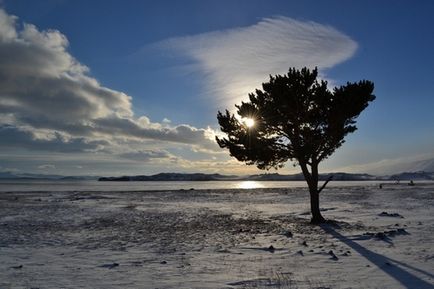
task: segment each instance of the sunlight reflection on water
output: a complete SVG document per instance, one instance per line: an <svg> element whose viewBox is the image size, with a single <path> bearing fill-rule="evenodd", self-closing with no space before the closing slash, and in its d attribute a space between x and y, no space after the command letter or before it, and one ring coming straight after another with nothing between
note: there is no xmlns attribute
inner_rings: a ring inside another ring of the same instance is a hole
<svg viewBox="0 0 434 289"><path fill-rule="evenodd" d="M243 181L238 184L237 183L237 188L242 189L251 189L258 188L262 188L265 186L261 183L256 181Z"/></svg>

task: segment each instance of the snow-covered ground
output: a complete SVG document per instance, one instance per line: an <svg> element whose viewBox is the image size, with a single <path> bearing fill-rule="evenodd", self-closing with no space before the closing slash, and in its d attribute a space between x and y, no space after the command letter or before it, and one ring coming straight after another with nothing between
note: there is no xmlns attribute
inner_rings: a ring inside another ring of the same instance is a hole
<svg viewBox="0 0 434 289"><path fill-rule="evenodd" d="M336 220L334 224L315 226L309 224L308 192L303 188L280 189L228 190L186 190L157 192L44 192L0 193L0 288L270 288L434 288L434 183L418 184L414 186L386 184L381 190L376 186L334 187L323 191L321 198L323 213L326 218Z"/></svg>

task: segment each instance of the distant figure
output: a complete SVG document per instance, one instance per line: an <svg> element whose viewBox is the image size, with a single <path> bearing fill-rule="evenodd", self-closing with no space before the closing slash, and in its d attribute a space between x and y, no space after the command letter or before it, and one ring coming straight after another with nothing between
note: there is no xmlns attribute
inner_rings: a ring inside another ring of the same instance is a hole
<svg viewBox="0 0 434 289"><path fill-rule="evenodd" d="M410 186L414 186L414 184L413 180L409 180L411 181L407 184Z"/></svg>
<svg viewBox="0 0 434 289"><path fill-rule="evenodd" d="M379 184L379 189L382 189L383 187L383 185L381 184Z"/></svg>

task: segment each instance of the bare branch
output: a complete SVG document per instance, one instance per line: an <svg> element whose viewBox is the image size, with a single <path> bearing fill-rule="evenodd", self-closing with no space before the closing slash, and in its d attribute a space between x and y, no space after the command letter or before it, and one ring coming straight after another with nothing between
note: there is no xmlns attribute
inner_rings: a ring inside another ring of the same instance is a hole
<svg viewBox="0 0 434 289"><path fill-rule="evenodd" d="M333 179L333 175L331 175L325 182L318 191L318 194L324 189L329 182Z"/></svg>

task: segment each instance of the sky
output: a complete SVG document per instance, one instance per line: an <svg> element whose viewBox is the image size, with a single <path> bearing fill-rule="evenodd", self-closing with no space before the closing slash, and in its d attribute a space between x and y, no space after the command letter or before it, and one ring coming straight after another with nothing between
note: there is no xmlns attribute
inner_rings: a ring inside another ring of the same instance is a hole
<svg viewBox="0 0 434 289"><path fill-rule="evenodd" d="M160 172L197 172L231 174L263 173L254 167L238 162L216 144L215 136L221 135L216 117L217 110L232 109L272 75L286 73L289 67L318 67L321 78L328 81L330 88L363 79L374 81L377 99L358 117L358 131L346 137L346 143L319 167L324 172L342 171L380 174L419 169L434 157L434 32L434 1L247 1L225 0L221 1L47 0L2 0L0 4L0 171L71 175L111 175L152 174ZM289 162L278 173L296 173L300 170Z"/></svg>

